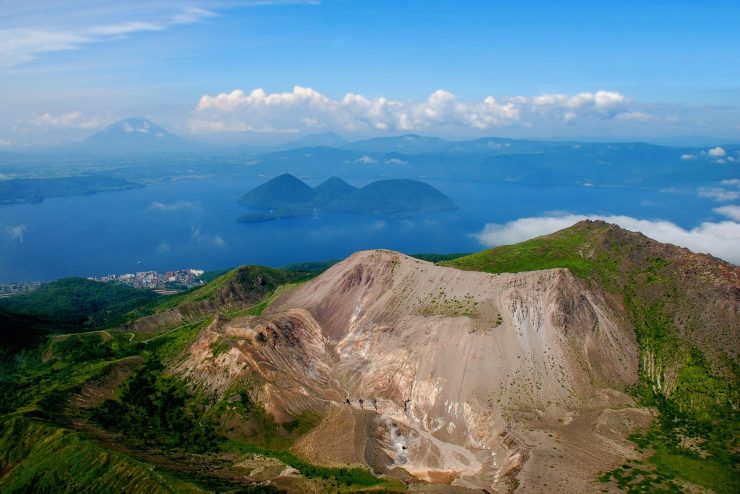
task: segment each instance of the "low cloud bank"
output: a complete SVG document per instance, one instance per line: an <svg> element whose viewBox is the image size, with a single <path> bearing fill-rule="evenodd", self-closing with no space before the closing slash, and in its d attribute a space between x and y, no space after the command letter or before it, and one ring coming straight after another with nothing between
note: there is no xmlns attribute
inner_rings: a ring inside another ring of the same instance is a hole
<svg viewBox="0 0 740 494"><path fill-rule="evenodd" d="M482 230L474 235L484 245L490 247L515 243L563 229L585 219L602 220L632 231L640 232L658 241L688 248L695 252L708 253L733 263L740 264L740 222L734 221L704 222L692 229L685 229L669 221L639 219L627 216L617 215L609 216L565 214L524 218L502 224L487 223ZM737 221L737 210L733 208L716 208L716 212Z"/></svg>

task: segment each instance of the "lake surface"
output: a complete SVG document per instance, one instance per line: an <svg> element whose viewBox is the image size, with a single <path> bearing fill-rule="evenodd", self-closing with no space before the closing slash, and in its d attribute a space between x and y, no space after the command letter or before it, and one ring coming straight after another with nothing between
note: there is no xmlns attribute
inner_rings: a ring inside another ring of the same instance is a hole
<svg viewBox="0 0 740 494"><path fill-rule="evenodd" d="M535 187L516 184L454 182L428 182L450 196L461 207L453 212L409 215L403 218L322 213L311 219L279 220L257 224L236 224L236 218L251 210L237 203L241 195L264 179L230 178L162 183L135 190L48 199L39 204L1 206L0 211L0 282L51 280L66 276L88 276L148 270L163 271L182 268L219 269L244 264L279 266L296 262L342 258L360 249L387 248L409 253L430 252L444 253L477 251L485 247L473 236L488 223L503 223L523 217L542 215L554 211L589 214L621 214L647 219L666 219L688 228L713 217L711 209L718 204L696 197L695 191L667 193L643 190L572 187Z"/></svg>

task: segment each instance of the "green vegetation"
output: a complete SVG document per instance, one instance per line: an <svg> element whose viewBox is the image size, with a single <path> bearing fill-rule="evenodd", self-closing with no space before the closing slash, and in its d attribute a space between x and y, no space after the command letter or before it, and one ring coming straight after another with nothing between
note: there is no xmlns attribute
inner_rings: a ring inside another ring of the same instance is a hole
<svg viewBox="0 0 740 494"><path fill-rule="evenodd" d="M255 454L273 457L296 469L307 478L318 478L328 480L332 480L337 484L345 486L354 486L367 487L384 485L389 488L394 487L398 488L400 483L391 481L385 481L374 476L362 468L334 468L315 466L297 457L289 451L265 448L254 444L239 442L229 442L228 447L233 451Z"/></svg>
<svg viewBox="0 0 740 494"><path fill-rule="evenodd" d="M588 237L586 232L564 230L545 237L540 237L512 245L503 246L458 258L441 264L462 269L494 273L511 272L511 273L556 268L567 268L582 277L587 278L600 268L598 260L589 257L584 248L588 249Z"/></svg>
<svg viewBox="0 0 740 494"><path fill-rule="evenodd" d="M0 310L0 365L9 358L25 349L31 348L41 343L46 335L48 328L48 323L30 316L15 314Z"/></svg>
<svg viewBox="0 0 740 494"><path fill-rule="evenodd" d="M0 419L0 470L3 474L0 480L0 492L68 493L83 492L135 492L164 493L179 492L186 493L204 492L191 483L185 482L134 459L102 447L80 434L47 424L40 421L16 415Z"/></svg>
<svg viewBox="0 0 740 494"><path fill-rule="evenodd" d="M297 282L307 278L308 273L295 270L284 270L259 266L247 265L223 273L205 285L177 294L161 297L146 305L138 307L126 315L126 321L133 321L142 317L171 310L181 310L192 320L212 313L222 307L226 310L235 306L242 306L259 303L274 292L281 285Z"/></svg>
<svg viewBox="0 0 740 494"><path fill-rule="evenodd" d="M715 275L706 264L696 268L706 278L696 283L685 274L685 252L677 249L672 252L647 242L645 238L602 222L582 222L568 229L513 245L499 247L440 264L458 268L496 273L526 271L553 268L567 268L586 281L622 297L634 326L641 355L640 381L633 391L643 405L658 408L660 417L647 432L631 436L641 447L652 452L646 465L607 472L601 480L612 480L629 492L676 492L685 481L707 487L719 493L740 491L740 412L736 404L740 402L738 365L719 347L724 328L720 325L714 329L699 322L707 300L715 296L707 287L707 276L721 276L721 267Z"/></svg>
<svg viewBox="0 0 740 494"><path fill-rule="evenodd" d="M141 185L131 182L122 178L96 175L90 176L74 176L55 178L42 178L28 179L22 178L10 180L0 180L0 205L22 203L38 203L47 198L76 195L87 195L107 191L125 190L142 187Z"/></svg>
<svg viewBox="0 0 740 494"><path fill-rule="evenodd" d="M49 417L58 414L63 403L59 398L75 391L87 381L105 373L111 364L138 351L139 346L130 342L128 335L113 335L106 332L95 332L71 335L44 337L42 343L36 347L25 349L5 361L0 374L0 413L8 413L19 409Z"/></svg>
<svg viewBox="0 0 740 494"><path fill-rule="evenodd" d="M151 291L118 285L105 284L81 278L65 278L41 286L32 292L0 299L0 310L32 317L36 319L39 325L53 331L80 330L110 327L121 323L125 314L135 309L158 300L160 296Z"/></svg>
<svg viewBox="0 0 740 494"><path fill-rule="evenodd" d="M280 492L272 486L234 484L202 470L203 463L218 465L223 454L256 454L277 459L298 469L304 477L331 491L354 492L368 489L403 490L400 484L379 479L362 469L331 469L316 467L291 454L288 449L296 439L316 426L322 417L306 411L285 424L279 426L259 403L251 400L245 391L234 404L225 400L215 403L212 395L195 391L181 378L169 372L168 367L177 361L210 321L206 319L187 325L143 342L135 342L130 334L97 331L49 336L39 333L24 346L8 348L9 355L2 363L0 390L4 398L0 403L0 491L67 492L112 492L129 489L151 492L200 492L205 491ZM267 305L273 292L266 290L280 282L306 278L304 273L247 267L224 274L211 285L177 296L178 304L220 300L237 290L253 290L252 295L265 293L261 301L246 311L259 314ZM224 437L222 415L235 406L240 407L245 419L255 426L254 433L238 445ZM73 397L95 396L83 391L90 386L114 386L113 398L90 402L89 408L80 408ZM211 350L216 355L228 350L228 342L217 341ZM80 423L89 424L83 433L75 430ZM16 320L21 328L29 318Z"/></svg>
<svg viewBox="0 0 740 494"><path fill-rule="evenodd" d="M240 198L240 203L256 208L273 209L292 208L310 206L313 201L313 197L314 193L312 188L291 174L282 174L253 189Z"/></svg>
<svg viewBox="0 0 740 494"><path fill-rule="evenodd" d="M158 446L166 449L181 448L201 453L216 449L218 441L214 425L200 417L207 407L193 396L183 381L165 373L162 363L153 355L148 355L146 363L138 369L123 385L118 399L105 401L91 412L91 419L106 429L122 433L127 439L137 446Z"/></svg>
<svg viewBox="0 0 740 494"><path fill-rule="evenodd" d="M420 315L436 315L450 317L475 317L479 315L478 302L471 296L467 296L460 298L448 298L445 292L441 290L435 295L431 295L424 300L418 311Z"/></svg>
<svg viewBox="0 0 740 494"><path fill-rule="evenodd" d="M342 260L338 259L331 259L333 260L307 262L291 264L282 267L281 269L288 271L295 271L314 274L319 274L325 271ZM428 253L418 253L416 254L408 254L410 257L434 263L440 263L460 258L469 255L469 253L452 253L448 254Z"/></svg>
<svg viewBox="0 0 740 494"><path fill-rule="evenodd" d="M209 283L215 279L227 273L233 269L224 269L208 271L205 272L198 278L205 283Z"/></svg>
<svg viewBox="0 0 740 494"><path fill-rule="evenodd" d="M312 216L315 209L365 214L386 214L425 211L440 211L456 209L455 205L451 199L435 188L425 183L408 179L376 181L358 189L335 177L329 179L313 189L293 175L284 174L270 180L247 193L239 201L251 207L269 210L269 212L248 214L239 218L239 222L260 222L276 219Z"/></svg>
<svg viewBox="0 0 740 494"><path fill-rule="evenodd" d="M418 254L409 254L409 256L418 259L434 263L439 263L456 259L466 256L471 255L468 253L452 253L448 254L426 253L420 253Z"/></svg>
<svg viewBox="0 0 740 494"><path fill-rule="evenodd" d="M342 260L337 259L332 260L307 262L290 264L281 268L288 271L296 271L317 274L322 273Z"/></svg>

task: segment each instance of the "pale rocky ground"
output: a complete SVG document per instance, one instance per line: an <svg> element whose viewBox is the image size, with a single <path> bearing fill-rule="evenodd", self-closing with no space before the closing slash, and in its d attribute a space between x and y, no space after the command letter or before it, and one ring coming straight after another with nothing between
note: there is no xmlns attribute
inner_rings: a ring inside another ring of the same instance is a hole
<svg viewBox="0 0 740 494"><path fill-rule="evenodd" d="M633 330L619 315L619 307L564 269L494 275L446 268L388 251L366 251L353 255L315 279L279 296L262 316L215 321L201 336L177 370L213 393L223 395L235 383L252 383L255 396L280 423L308 409L323 414L323 423L298 441L293 450L313 462L332 466L363 465L410 483L410 489L421 492L449 492L469 489L505 492L518 484L517 492L590 492L608 488L596 481L597 475L637 455L625 437L631 430L647 425L653 416L621 391L637 380L638 352ZM231 348L214 356L213 342L227 342Z"/></svg>

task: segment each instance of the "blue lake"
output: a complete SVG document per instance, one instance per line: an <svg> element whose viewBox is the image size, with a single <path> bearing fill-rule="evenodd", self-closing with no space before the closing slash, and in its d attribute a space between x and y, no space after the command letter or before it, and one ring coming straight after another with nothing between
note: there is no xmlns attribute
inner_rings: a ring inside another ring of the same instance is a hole
<svg viewBox="0 0 740 494"><path fill-rule="evenodd" d="M473 236L488 223L503 223L523 217L540 215L554 211L589 214L620 214L649 219L667 219L687 228L713 217L711 210L717 204L696 197L695 192L669 193L641 190L574 187L535 187L516 184L455 182L429 182L453 198L460 208L452 212L412 215L402 218L322 213L311 219L279 220L257 224L238 224L235 219L250 210L236 202L239 197L264 179L229 178L162 183L135 190L48 199L39 204L0 206L0 282L50 280L66 276L87 276L147 270L161 271L191 267L209 270L247 264L279 266L295 262L341 258L361 249L386 248L407 252L464 252L480 250L485 247Z"/></svg>

